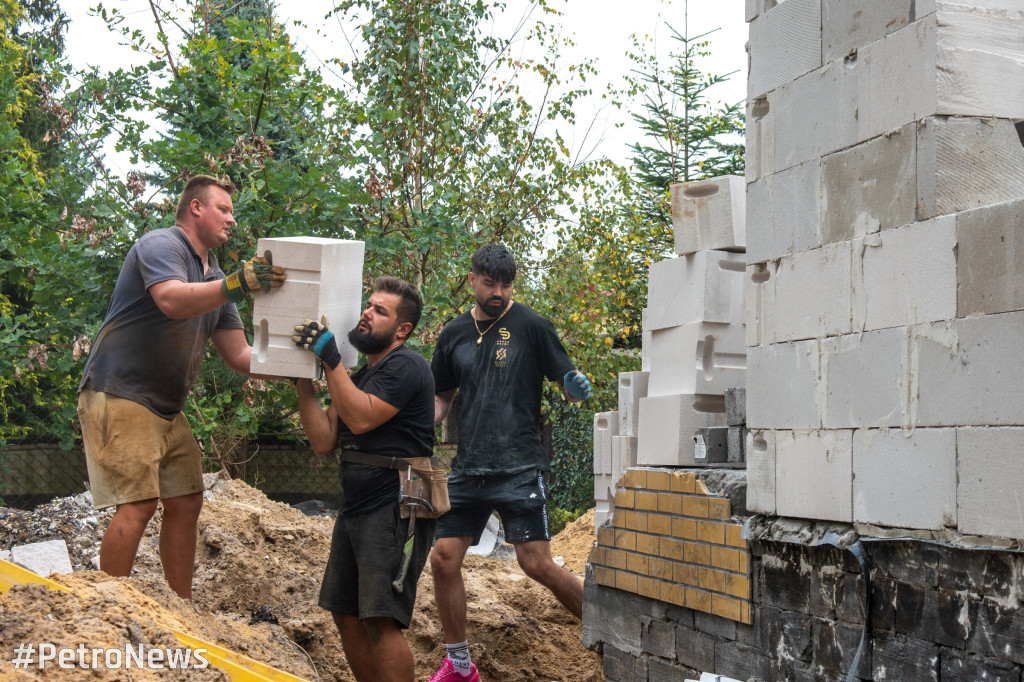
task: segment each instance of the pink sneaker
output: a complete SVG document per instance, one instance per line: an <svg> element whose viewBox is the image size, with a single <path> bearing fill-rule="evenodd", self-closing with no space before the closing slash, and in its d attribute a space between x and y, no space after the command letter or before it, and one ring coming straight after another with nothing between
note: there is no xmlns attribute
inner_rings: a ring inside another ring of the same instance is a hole
<svg viewBox="0 0 1024 682"><path fill-rule="evenodd" d="M429 682L479 682L480 679L475 665L471 663L471 670L469 675L463 675L455 671L453 666L450 660L446 658L443 664L434 675L430 678Z"/></svg>

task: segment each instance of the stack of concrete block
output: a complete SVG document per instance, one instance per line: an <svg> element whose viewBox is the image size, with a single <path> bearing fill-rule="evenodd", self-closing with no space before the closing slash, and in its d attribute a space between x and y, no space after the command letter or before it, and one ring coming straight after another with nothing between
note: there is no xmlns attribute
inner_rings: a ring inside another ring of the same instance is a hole
<svg viewBox="0 0 1024 682"><path fill-rule="evenodd" d="M1024 366L1019 360L1019 341L1024 330L1024 127L1024 3L999 0L968 4L941 0L868 0L852 3L835 0L748 0L750 71L748 90L746 341L749 359L747 460L749 509L765 513L869 525L1024 538L1024 523L1014 493L1024 482L1013 453L1024 441Z"/></svg>
<svg viewBox="0 0 1024 682"><path fill-rule="evenodd" d="M618 411L595 414L593 434L594 471L596 508L595 513L595 527L601 527L611 516L614 511L615 488L622 474L629 468L637 465L637 453L639 410L639 401L648 395L649 373L641 371L620 373L618 379Z"/></svg>
<svg viewBox="0 0 1024 682"><path fill-rule="evenodd" d="M671 194L676 257L653 264L650 268L648 302L643 321L644 370L649 372L647 395L638 401L637 464L641 466L691 466L704 463L697 460L694 436L700 428L725 426L724 390L745 386L746 342L743 328L744 305L746 209L743 179L735 176L723 176L706 180L672 185Z"/></svg>
<svg viewBox="0 0 1024 682"><path fill-rule="evenodd" d="M291 338L294 333L294 326L307 318L318 321L326 314L345 366L351 368L357 360L357 352L348 342L347 333L358 321L361 312L364 245L362 241L307 237L263 238L258 240L257 253L285 269L288 277L282 287L259 294L255 298L253 317L254 336L251 371L258 374L316 379L320 374L319 361L312 353L296 347Z"/></svg>

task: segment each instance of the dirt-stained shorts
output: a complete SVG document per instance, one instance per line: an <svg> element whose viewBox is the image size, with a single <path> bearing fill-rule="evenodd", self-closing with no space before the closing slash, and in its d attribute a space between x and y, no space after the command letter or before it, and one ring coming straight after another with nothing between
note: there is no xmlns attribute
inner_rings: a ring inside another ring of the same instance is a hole
<svg viewBox="0 0 1024 682"><path fill-rule="evenodd" d="M408 628L414 608L418 578L425 564L433 542L436 520L417 518L414 529L415 538L411 557L401 594L391 586L399 573L408 532L409 519L401 519L397 501L372 511L347 517L338 515L332 537L330 553L319 597L319 606L331 612L361 619L387 617L393 618L401 628Z"/></svg>
<svg viewBox="0 0 1024 682"><path fill-rule="evenodd" d="M125 503L157 498L171 498L203 491L200 450L184 415L180 413L172 420L166 420L139 403L99 391L82 390L79 395L78 413L81 424L92 497L95 508L103 508Z"/></svg>
<svg viewBox="0 0 1024 682"><path fill-rule="evenodd" d="M492 511L497 511L501 519L506 541L513 544L534 541L550 541L547 507L547 494L544 473L535 469L515 474L478 476L458 474L449 477L448 488L451 510L438 518L437 537L471 537L474 545L478 543Z"/></svg>

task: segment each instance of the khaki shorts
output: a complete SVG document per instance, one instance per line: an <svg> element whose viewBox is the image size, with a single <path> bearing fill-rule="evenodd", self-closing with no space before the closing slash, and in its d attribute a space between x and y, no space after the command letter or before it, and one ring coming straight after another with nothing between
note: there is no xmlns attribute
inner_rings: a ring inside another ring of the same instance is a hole
<svg viewBox="0 0 1024 682"><path fill-rule="evenodd" d="M139 403L99 391L83 390L79 396L78 414L81 424L92 496L95 508L104 508L120 504L158 498L171 498L203 491L200 450L184 415L180 413L172 420L166 420Z"/></svg>

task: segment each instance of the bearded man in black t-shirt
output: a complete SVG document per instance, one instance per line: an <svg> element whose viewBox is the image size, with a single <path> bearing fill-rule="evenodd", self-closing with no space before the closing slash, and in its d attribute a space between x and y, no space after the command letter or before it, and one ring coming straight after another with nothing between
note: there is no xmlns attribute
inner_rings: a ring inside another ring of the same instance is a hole
<svg viewBox="0 0 1024 682"><path fill-rule="evenodd" d="M400 516L400 460L432 455L434 436L433 378L425 358L404 346L419 321L423 305L414 286L391 276L375 279L373 291L357 325L348 333L349 342L366 356L367 364L349 377L331 331L322 323L306 320L296 327L295 343L316 353L321 359L332 402L324 411L309 379L296 380L302 424L312 447L320 455L342 448L340 474L343 493L318 604L331 613L340 633L347 660L358 681L413 682L414 660L401 630L408 628L414 606L417 580L430 551L436 520L417 517L412 528L413 545L407 571L402 569L411 520Z"/></svg>
<svg viewBox="0 0 1024 682"><path fill-rule="evenodd" d="M466 632L466 595L460 567L468 548L477 542L493 510L500 514L507 540L515 546L517 560L528 576L544 585L579 619L582 615L583 588L581 581L553 561L550 551L545 474L551 469L549 459L541 444L539 422L544 378L555 381L573 403L589 397L590 387L585 375L574 368L551 322L511 299L516 263L504 245L489 244L473 254L469 283L474 292L475 306L447 325L439 336L431 364L435 385L435 423L440 423L449 412L457 391L461 394L456 409L459 439L449 484L450 511L438 519L437 540L430 557L436 600L449 654L430 682L475 682L480 678L469 656Z"/></svg>

